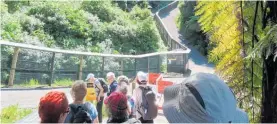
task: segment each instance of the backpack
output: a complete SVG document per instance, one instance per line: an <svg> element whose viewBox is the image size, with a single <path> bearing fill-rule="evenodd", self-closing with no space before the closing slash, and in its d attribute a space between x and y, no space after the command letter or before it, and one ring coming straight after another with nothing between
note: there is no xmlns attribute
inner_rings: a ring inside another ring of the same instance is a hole
<svg viewBox="0 0 277 124"><path fill-rule="evenodd" d="M104 91L104 93L107 93L108 91L108 87L104 80L104 79L99 78L98 80L100 83Z"/></svg>
<svg viewBox="0 0 277 124"><path fill-rule="evenodd" d="M140 109L139 107L138 111L141 115L144 121L145 120L152 120L156 118L158 113L158 108L155 102L156 102L156 99L155 94L152 89L151 87L147 86L145 87L139 87L142 91L142 99Z"/></svg>
<svg viewBox="0 0 277 124"><path fill-rule="evenodd" d="M70 119L70 123L92 123L92 120L89 113L87 112L87 108L85 106L79 105L70 104L69 107L70 105L70 112L72 115Z"/></svg>

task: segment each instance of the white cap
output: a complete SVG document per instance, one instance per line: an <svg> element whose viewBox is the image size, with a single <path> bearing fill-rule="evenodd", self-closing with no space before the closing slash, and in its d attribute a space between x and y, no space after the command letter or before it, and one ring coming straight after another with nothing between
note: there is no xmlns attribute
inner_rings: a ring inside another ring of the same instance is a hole
<svg viewBox="0 0 277 124"><path fill-rule="evenodd" d="M147 74L141 71L140 70L137 74L137 78L139 82L145 81L146 83L147 79Z"/></svg>
<svg viewBox="0 0 277 124"><path fill-rule="evenodd" d="M94 78L94 74L93 73L89 73L87 76L86 80L91 79L89 78Z"/></svg>

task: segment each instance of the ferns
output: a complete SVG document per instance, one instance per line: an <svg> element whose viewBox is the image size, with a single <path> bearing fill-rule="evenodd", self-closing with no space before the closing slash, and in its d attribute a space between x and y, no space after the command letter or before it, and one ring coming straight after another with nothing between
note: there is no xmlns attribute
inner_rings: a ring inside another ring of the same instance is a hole
<svg viewBox="0 0 277 124"><path fill-rule="evenodd" d="M216 73L226 80L227 80L229 85L233 88L236 95L239 101L239 105L245 109L251 117L250 119L254 122L258 121L257 115L254 121L252 117L253 113L259 113L260 109L259 109L261 97L262 68L262 60L258 58L251 57L256 55L253 51L252 44L252 39L253 33L252 29L253 25L255 30L255 43L260 39L265 36L261 21L262 17L262 13L258 13L256 19L256 26L254 23L255 2L244 2L241 5L239 1L217 2L207 2L201 1L197 3L196 10L195 14L200 17L198 21L200 24L203 31L209 35L210 42L217 44L209 53L208 59L216 64ZM258 43L255 48L257 52L259 49L258 45L260 46L265 43ZM252 58L253 60L253 70L251 68ZM250 54L250 57L245 58L246 54ZM252 70L253 72L253 78L251 76ZM252 79L253 81L253 90L252 87ZM269 53L273 53L270 50Z"/></svg>

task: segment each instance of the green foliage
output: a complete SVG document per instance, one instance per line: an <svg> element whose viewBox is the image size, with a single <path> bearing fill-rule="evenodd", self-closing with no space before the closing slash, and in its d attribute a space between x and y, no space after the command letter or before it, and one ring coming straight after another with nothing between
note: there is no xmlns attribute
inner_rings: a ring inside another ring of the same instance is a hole
<svg viewBox="0 0 277 124"><path fill-rule="evenodd" d="M198 21L200 24L203 31L209 35L210 42L215 46L209 53L209 61L216 63L216 72L223 78L229 82L228 84L232 87L238 100L238 105L247 111L251 122L259 122L260 108L262 92L261 86L263 75L263 63L261 58L256 56L266 49L267 55L271 55L274 53L273 49L269 47L276 42L276 26L268 24L263 30L262 25L262 16L261 9L259 6L257 16L255 16L255 2L246 1L241 3L236 1L228 2L206 2L202 1L197 3L196 10L197 10L195 14L200 17ZM254 18L256 18L256 23L254 23ZM254 42L252 39L254 33ZM253 34L253 26L255 30ZM253 63L253 71L252 69L252 61ZM255 47L251 48L253 44ZM252 78L252 71L254 76ZM255 114L253 119L253 113Z"/></svg>
<svg viewBox="0 0 277 124"><path fill-rule="evenodd" d="M39 81L35 79L31 79L29 82L25 82L26 87L27 86L32 86L30 87L34 86L38 86L39 85Z"/></svg>
<svg viewBox="0 0 277 124"><path fill-rule="evenodd" d="M71 79L67 78L68 79L61 79L55 80L53 86L71 86L73 82Z"/></svg>
<svg viewBox="0 0 277 124"><path fill-rule="evenodd" d="M180 11L180 13L175 20L177 26L184 37L185 39L189 41L189 43L199 50L202 54L207 55L208 40L207 40L206 36L202 31L200 27L198 22L199 16L196 16L194 13L194 8L196 5L196 1L186 1L182 2L179 2L178 7Z"/></svg>
<svg viewBox="0 0 277 124"><path fill-rule="evenodd" d="M150 11L144 7L148 4L144 2L137 2L130 13L122 10L110 1L100 1L66 2L38 2L32 1L27 4L16 3L19 8L12 14L6 12L9 7L15 6L13 1L9 6L3 2L1 2L1 15L5 18L1 23L1 35L2 39L6 39L17 42L23 42L32 41L31 44L39 45L44 45L50 47L56 46L65 49L85 48L83 50L87 51L100 52L98 44L107 40L111 40L113 49L118 52L126 54L143 53L151 52L159 50L164 47L161 40ZM146 31L141 29L147 27ZM149 35L146 38L145 34Z"/></svg>
<svg viewBox="0 0 277 124"><path fill-rule="evenodd" d="M12 123L16 122L16 121L21 119L30 114L33 111L30 109L24 108L20 108L17 103L16 105L12 105L5 108L2 108L0 117L1 119L1 123Z"/></svg>
<svg viewBox="0 0 277 124"><path fill-rule="evenodd" d="M6 0L4 1L8 6L8 11L11 13L13 13L19 10L22 6L27 5L29 5L29 1L16 1Z"/></svg>

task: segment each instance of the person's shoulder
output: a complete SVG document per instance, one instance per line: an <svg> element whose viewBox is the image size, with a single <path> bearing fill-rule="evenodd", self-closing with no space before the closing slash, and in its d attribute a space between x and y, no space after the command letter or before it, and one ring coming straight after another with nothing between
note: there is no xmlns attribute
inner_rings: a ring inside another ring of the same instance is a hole
<svg viewBox="0 0 277 124"><path fill-rule="evenodd" d="M95 108L94 104L93 104L89 102L85 102L84 105L89 109L95 109Z"/></svg>

